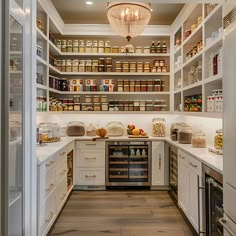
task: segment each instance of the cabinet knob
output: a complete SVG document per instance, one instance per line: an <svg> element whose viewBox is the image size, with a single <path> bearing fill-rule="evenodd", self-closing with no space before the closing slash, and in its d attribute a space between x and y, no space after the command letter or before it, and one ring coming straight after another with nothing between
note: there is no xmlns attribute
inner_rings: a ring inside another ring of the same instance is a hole
<svg viewBox="0 0 236 236"><path fill-rule="evenodd" d="M85 175L86 178L96 178L96 175Z"/></svg>

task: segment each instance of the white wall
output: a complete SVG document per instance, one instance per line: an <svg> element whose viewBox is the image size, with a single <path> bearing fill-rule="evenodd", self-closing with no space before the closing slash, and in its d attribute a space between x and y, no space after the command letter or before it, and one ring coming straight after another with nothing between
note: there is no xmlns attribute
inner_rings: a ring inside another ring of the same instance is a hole
<svg viewBox="0 0 236 236"><path fill-rule="evenodd" d="M129 124L135 124L139 128L141 128L148 132L149 137L152 133L152 119L156 117L165 118L166 121L168 134L169 134L170 125L174 122L184 122L193 127L193 131L197 131L201 130L205 132L207 136L208 144L213 145L215 130L222 128L222 119L210 118L190 116L179 115L169 114L161 114L157 115L151 114L56 114L40 113L37 117L37 123L44 122L52 122L57 123L61 126L65 126L71 121L81 121L85 123L85 125L89 125L90 123L97 124L97 123L101 126L105 127L109 121L118 121L122 122L125 127Z"/></svg>

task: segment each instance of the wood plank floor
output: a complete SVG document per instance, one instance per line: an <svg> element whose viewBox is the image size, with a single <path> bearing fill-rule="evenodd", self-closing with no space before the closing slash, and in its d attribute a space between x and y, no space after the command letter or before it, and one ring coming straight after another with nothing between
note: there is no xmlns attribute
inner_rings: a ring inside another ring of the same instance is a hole
<svg viewBox="0 0 236 236"><path fill-rule="evenodd" d="M161 191L79 191L72 192L72 194L56 223L52 231L49 235L56 236L56 235L79 236L158 236L191 236L193 235L176 207L166 191Z"/></svg>

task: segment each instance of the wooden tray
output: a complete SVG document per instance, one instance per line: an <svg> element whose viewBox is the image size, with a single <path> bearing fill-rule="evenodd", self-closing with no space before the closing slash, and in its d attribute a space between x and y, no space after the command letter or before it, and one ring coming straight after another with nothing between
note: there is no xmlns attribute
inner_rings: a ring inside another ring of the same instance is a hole
<svg viewBox="0 0 236 236"><path fill-rule="evenodd" d="M62 139L60 138L52 138L54 139L49 140L51 139L43 141L41 142L43 143L49 143L58 142Z"/></svg>
<svg viewBox="0 0 236 236"><path fill-rule="evenodd" d="M91 141L101 140L105 139L109 139L109 137L95 137L91 139L93 140Z"/></svg>
<svg viewBox="0 0 236 236"><path fill-rule="evenodd" d="M149 136L135 135L128 135L128 138L148 138Z"/></svg>

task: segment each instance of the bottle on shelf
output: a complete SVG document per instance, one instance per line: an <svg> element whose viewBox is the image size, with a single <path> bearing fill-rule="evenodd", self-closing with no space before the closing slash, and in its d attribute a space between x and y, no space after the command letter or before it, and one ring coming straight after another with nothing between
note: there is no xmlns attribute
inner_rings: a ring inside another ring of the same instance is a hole
<svg viewBox="0 0 236 236"><path fill-rule="evenodd" d="M163 53L167 53L167 46L165 41L164 40L162 44L161 51Z"/></svg>
<svg viewBox="0 0 236 236"><path fill-rule="evenodd" d="M150 53L156 53L156 47L154 42L153 40L150 48Z"/></svg>
<svg viewBox="0 0 236 236"><path fill-rule="evenodd" d="M156 53L161 53L162 51L162 47L160 41L158 41L156 47Z"/></svg>

